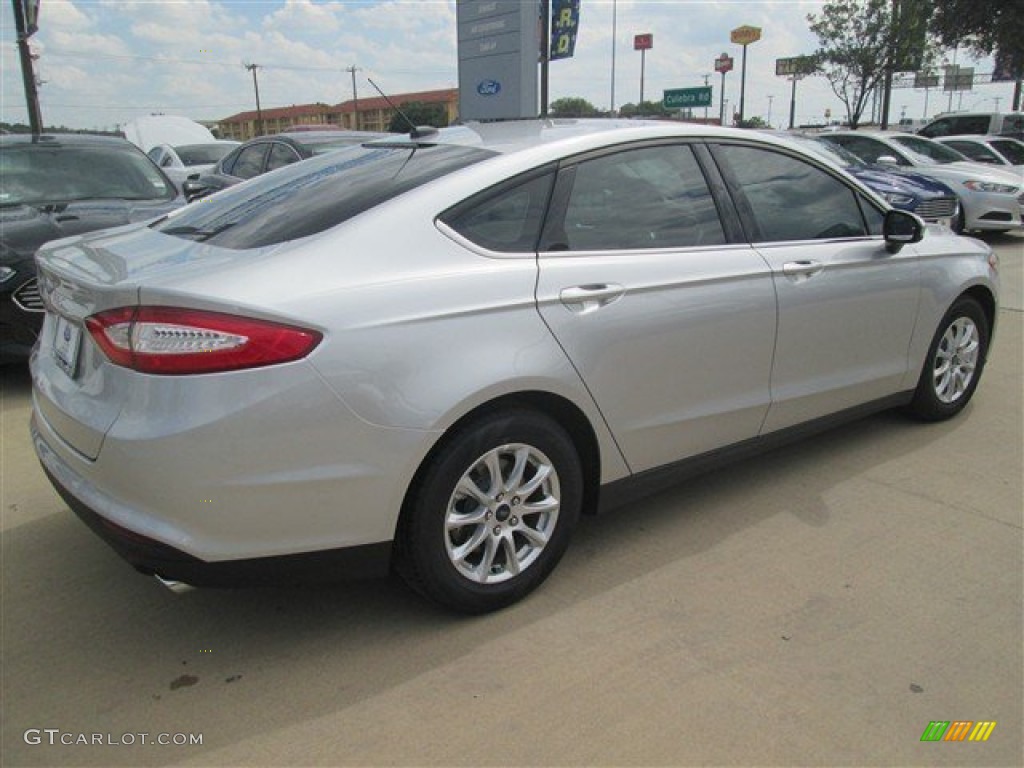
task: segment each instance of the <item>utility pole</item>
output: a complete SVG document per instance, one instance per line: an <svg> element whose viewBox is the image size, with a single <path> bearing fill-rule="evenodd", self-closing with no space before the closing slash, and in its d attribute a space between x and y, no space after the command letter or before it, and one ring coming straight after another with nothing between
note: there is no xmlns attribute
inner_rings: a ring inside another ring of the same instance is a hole
<svg viewBox="0 0 1024 768"><path fill-rule="evenodd" d="M359 114L357 90L356 75L358 68L353 65L343 70L351 73L353 100L353 130L359 130Z"/></svg>
<svg viewBox="0 0 1024 768"><path fill-rule="evenodd" d="M23 4L23 0L12 0L14 11L16 34L26 99L30 128L33 135L41 134L43 125L38 96L36 77L34 71L32 55L29 47L28 40L35 31L35 18L26 19L24 11L26 6L32 5L32 13L38 13L38 2Z"/></svg>
<svg viewBox="0 0 1024 768"><path fill-rule="evenodd" d="M550 0L541 0L541 26L540 35L541 39L540 62L540 117L545 119L548 115L549 85L550 37L550 31L551 13Z"/></svg>
<svg viewBox="0 0 1024 768"><path fill-rule="evenodd" d="M611 116L615 116L616 112L615 107L615 85L616 63L616 44L617 22L617 0L613 0L612 11L612 39L611 62L611 78L610 101L610 112Z"/></svg>
<svg viewBox="0 0 1024 768"><path fill-rule="evenodd" d="M257 75L257 71L261 66L252 62L251 64L243 64L244 67L252 73L255 95L257 116L256 125L255 136L259 136L263 135L263 124L258 85Z"/></svg>
<svg viewBox="0 0 1024 768"><path fill-rule="evenodd" d="M711 76L710 74L703 74L704 84L707 88L709 84L709 80ZM704 124L706 125L708 121L708 108L706 105L704 108Z"/></svg>

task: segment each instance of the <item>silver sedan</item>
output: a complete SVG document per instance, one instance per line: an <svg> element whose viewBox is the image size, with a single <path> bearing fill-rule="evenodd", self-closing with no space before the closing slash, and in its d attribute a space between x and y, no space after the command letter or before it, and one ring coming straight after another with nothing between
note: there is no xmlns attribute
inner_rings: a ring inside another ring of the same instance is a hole
<svg viewBox="0 0 1024 768"><path fill-rule="evenodd" d="M548 576L565 550L580 513L608 507L693 471L877 409L899 407L920 419L944 419L961 412L978 386L994 329L998 291L997 262L988 247L894 209L839 169L772 137L725 129L626 121L533 121L469 126L367 143L260 176L154 223L60 241L42 248L37 257L47 315L31 364L34 386L33 439L43 467L72 510L139 570L177 586L400 572L415 589L441 604L469 613L498 609L525 596Z"/></svg>

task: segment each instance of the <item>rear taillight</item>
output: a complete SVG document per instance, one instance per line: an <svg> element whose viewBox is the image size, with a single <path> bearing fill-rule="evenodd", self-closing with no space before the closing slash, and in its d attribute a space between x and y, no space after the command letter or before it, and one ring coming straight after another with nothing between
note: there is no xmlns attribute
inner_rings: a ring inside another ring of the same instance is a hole
<svg viewBox="0 0 1024 768"><path fill-rule="evenodd" d="M164 307L125 307L101 312L86 319L86 326L99 347L114 364L147 373L174 375L219 372L279 364L303 358L315 348L322 338L320 333L302 328L227 314L188 309Z"/></svg>

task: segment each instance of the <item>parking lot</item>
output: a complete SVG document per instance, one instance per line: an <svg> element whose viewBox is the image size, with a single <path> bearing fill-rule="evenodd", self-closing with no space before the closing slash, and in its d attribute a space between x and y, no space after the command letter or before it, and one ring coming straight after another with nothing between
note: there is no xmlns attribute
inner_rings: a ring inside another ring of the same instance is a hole
<svg viewBox="0 0 1024 768"><path fill-rule="evenodd" d="M204 590L175 595L136 573L70 513L43 476L29 443L30 384L23 367L1 368L3 765L1020 765L1024 756L1024 632L1022 628L1024 413L1024 234L989 237L1002 258L1003 294L991 359L977 396L960 419L926 426L886 413L714 473L581 524L564 562L535 596L501 613L469 619L435 610L394 580L305 589ZM995 721L986 742L922 742L931 721Z"/></svg>

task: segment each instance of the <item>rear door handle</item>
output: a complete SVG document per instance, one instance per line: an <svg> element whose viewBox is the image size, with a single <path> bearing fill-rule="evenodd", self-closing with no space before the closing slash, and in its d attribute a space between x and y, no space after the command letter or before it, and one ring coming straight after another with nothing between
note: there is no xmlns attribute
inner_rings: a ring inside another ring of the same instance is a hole
<svg viewBox="0 0 1024 768"><path fill-rule="evenodd" d="M560 301L571 311L581 314L590 312L612 303L624 295L625 289L621 284L587 284L562 289L559 295Z"/></svg>

